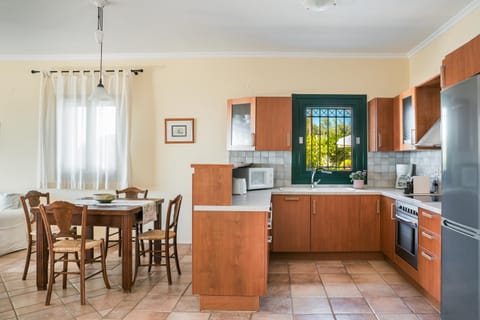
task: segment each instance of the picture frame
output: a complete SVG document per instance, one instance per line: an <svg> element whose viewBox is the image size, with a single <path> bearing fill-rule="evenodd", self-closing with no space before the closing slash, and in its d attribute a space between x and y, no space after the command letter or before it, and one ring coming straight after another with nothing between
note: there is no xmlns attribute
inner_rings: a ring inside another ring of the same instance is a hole
<svg viewBox="0 0 480 320"><path fill-rule="evenodd" d="M165 144L174 143L194 143L194 118L165 118Z"/></svg>

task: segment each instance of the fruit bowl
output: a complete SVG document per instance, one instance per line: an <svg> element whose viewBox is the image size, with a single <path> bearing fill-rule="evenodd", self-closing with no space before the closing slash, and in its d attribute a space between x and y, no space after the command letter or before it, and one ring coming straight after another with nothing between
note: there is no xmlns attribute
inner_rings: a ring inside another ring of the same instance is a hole
<svg viewBox="0 0 480 320"><path fill-rule="evenodd" d="M115 198L116 196L112 194L104 193L98 193L100 194L95 194L93 195L93 199L100 203L108 203L112 202Z"/></svg>

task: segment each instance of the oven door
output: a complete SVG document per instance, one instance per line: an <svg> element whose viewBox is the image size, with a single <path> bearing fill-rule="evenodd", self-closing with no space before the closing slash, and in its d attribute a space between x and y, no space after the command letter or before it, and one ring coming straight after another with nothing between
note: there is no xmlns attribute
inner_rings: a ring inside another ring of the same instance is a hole
<svg viewBox="0 0 480 320"><path fill-rule="evenodd" d="M418 258L418 220L397 212L396 217L396 231L395 235L396 239L396 243L395 250L397 255L399 256L417 270Z"/></svg>

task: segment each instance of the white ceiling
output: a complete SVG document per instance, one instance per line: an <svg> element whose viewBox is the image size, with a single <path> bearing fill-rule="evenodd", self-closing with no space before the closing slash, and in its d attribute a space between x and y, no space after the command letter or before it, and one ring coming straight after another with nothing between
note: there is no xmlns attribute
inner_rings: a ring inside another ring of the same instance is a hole
<svg viewBox="0 0 480 320"><path fill-rule="evenodd" d="M106 56L130 57L183 56L320 56L326 55L365 56L407 56L413 52L451 23L480 5L480 0L337 0L337 5L326 12L307 11L302 5L300 0L110 0L110 4L104 8L104 52ZM92 57L98 55L99 49L93 37L97 24L97 10L90 0L0 0L0 58L15 58Z"/></svg>

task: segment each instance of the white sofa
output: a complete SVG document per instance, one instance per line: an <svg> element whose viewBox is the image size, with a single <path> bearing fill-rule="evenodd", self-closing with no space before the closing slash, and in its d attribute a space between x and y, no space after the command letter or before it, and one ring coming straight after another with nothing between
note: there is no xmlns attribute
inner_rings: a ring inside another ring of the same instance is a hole
<svg viewBox="0 0 480 320"><path fill-rule="evenodd" d="M26 223L24 213L22 208L17 208L15 209L6 209L0 212L0 256L12 252L23 249L27 247L26 227Z"/></svg>

